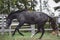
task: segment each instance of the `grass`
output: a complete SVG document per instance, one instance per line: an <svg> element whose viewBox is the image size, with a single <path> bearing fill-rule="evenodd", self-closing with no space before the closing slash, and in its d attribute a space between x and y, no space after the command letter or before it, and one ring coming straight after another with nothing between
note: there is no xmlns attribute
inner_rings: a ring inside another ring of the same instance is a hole
<svg viewBox="0 0 60 40"><path fill-rule="evenodd" d="M24 37L18 34L19 33L14 34L16 35L12 37L11 35L7 35L7 33L6 33L3 35L0 34L0 40L38 40L39 36L40 38L41 33L39 33L33 37L31 39L30 35L31 37L31 33L27 32L22 34L26 35ZM49 33L46 32L42 38L42 40L60 40L60 37L55 36L57 35L51 35L53 34Z"/></svg>

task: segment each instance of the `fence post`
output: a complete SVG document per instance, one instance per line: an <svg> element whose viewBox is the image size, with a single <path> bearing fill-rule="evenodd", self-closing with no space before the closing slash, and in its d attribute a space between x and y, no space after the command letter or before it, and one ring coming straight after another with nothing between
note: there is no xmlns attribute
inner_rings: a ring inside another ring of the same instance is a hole
<svg viewBox="0 0 60 40"><path fill-rule="evenodd" d="M9 34L11 37L11 25L9 28Z"/></svg>
<svg viewBox="0 0 60 40"><path fill-rule="evenodd" d="M35 25L30 25L31 27L31 33L32 35L31 36L35 34Z"/></svg>
<svg viewBox="0 0 60 40"><path fill-rule="evenodd" d="M2 13L2 31L1 33L3 36L4 32L4 15Z"/></svg>

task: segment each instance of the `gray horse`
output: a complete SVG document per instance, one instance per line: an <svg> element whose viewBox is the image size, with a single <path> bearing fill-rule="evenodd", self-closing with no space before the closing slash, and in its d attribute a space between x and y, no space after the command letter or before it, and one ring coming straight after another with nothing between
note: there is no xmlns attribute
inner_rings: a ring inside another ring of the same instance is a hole
<svg viewBox="0 0 60 40"><path fill-rule="evenodd" d="M16 28L13 34L14 35L16 31L16 29L19 33L20 34L23 36L25 36L19 31L19 27L20 29L24 23L26 23L30 25L33 24L37 24L37 29L38 29L36 33L34 34L36 34L41 31L42 33L42 35L38 38L41 39L45 31L44 28L45 23L49 20L48 19L50 20L51 24L55 24L55 22L53 18L42 12L38 12L25 10L21 10L23 11L19 11L11 12L6 19L6 23L8 25L6 25L8 29L10 25L11 24L13 19L17 19L19 23ZM55 26L52 27L54 30L57 29L59 28Z"/></svg>

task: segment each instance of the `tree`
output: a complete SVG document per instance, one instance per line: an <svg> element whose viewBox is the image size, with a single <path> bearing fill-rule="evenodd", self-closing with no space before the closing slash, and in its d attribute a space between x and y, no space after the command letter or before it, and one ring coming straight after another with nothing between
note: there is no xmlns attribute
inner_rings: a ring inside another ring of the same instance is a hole
<svg viewBox="0 0 60 40"><path fill-rule="evenodd" d="M31 0L31 8L34 12L35 8L34 7L36 6L37 2L36 0Z"/></svg>
<svg viewBox="0 0 60 40"><path fill-rule="evenodd" d="M59 6L53 8L56 10L60 8L60 4ZM60 2L60 0L54 0L56 3Z"/></svg>
<svg viewBox="0 0 60 40"><path fill-rule="evenodd" d="M53 0L57 3L60 2L60 0Z"/></svg>
<svg viewBox="0 0 60 40"><path fill-rule="evenodd" d="M20 5L18 5L18 3L16 4L18 8L21 10L21 6L26 9L29 9L29 10L36 10L34 8L36 6L37 3L36 0L24 0L24 1L23 0L19 0ZM21 4L23 4L22 6ZM20 7L20 8L19 7Z"/></svg>
<svg viewBox="0 0 60 40"><path fill-rule="evenodd" d="M9 13L10 11L9 12L10 8L10 1L8 0L0 0L0 13Z"/></svg>
<svg viewBox="0 0 60 40"><path fill-rule="evenodd" d="M4 0L0 0L0 12L2 12L4 7Z"/></svg>
<svg viewBox="0 0 60 40"><path fill-rule="evenodd" d="M1 12L4 13L10 13L10 8L17 8L21 10L24 9L30 9L28 10L32 9L30 10L35 10L34 7L35 7L37 3L36 0L0 0L0 14Z"/></svg>

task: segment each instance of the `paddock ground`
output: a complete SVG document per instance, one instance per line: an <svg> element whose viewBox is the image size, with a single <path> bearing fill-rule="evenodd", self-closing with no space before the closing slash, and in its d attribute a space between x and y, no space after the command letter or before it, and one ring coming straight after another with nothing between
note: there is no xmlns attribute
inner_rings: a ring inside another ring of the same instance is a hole
<svg viewBox="0 0 60 40"><path fill-rule="evenodd" d="M23 33L25 36L24 37L20 35L17 33L16 32L15 36L11 37L13 36L9 35L6 33L3 35L0 34L0 40L38 40L40 39L38 39L41 34L42 33L39 33L32 38L29 36L32 35L28 32ZM45 32L45 33L42 39L41 40L60 40L60 37L58 37L55 35L53 35L50 33Z"/></svg>

